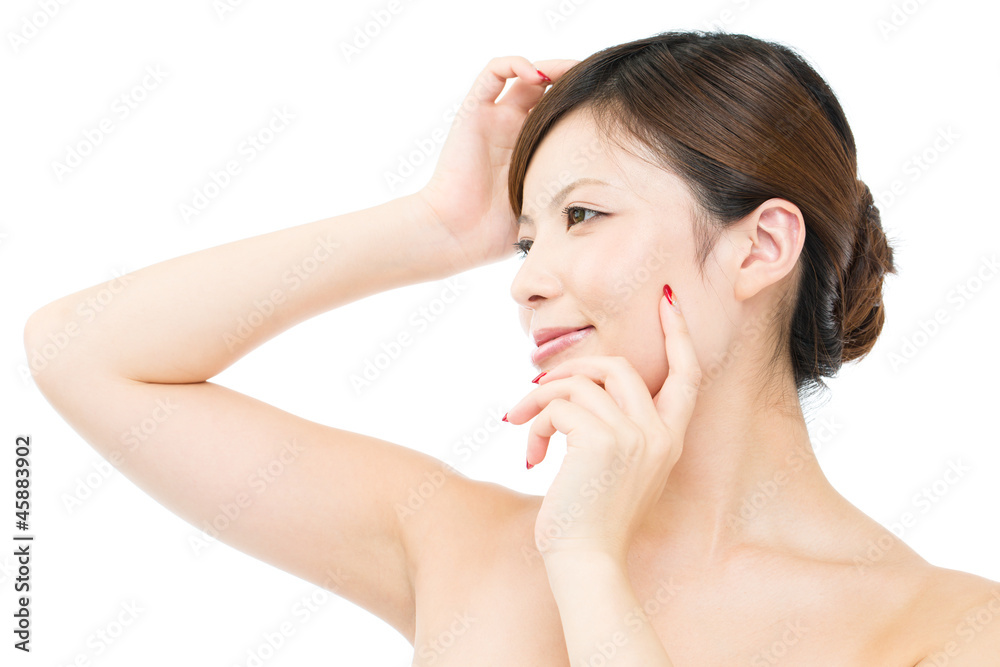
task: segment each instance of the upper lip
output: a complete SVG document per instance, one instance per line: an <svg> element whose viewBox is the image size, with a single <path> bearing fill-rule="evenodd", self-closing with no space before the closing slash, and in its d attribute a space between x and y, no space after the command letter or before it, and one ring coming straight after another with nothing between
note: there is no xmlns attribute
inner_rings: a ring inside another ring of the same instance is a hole
<svg viewBox="0 0 1000 667"><path fill-rule="evenodd" d="M584 326L566 327L550 327L538 329L532 332L536 347L540 346L548 341L571 332L586 328L592 325L582 325Z"/></svg>

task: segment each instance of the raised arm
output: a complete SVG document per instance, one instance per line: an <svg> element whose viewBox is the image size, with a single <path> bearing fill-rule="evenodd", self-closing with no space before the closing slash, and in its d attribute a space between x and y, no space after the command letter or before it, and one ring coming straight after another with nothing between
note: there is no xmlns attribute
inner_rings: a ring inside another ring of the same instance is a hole
<svg viewBox="0 0 1000 667"><path fill-rule="evenodd" d="M467 480L450 475L441 495L403 524L394 510L430 475L442 478L442 465L433 458L395 444L311 422L206 380L263 342L310 316L380 291L449 275L461 267L451 263L453 241L430 213L421 196L412 195L367 209L203 250L137 270L110 286L97 285L61 298L33 313L24 330L29 360L55 336L67 335L69 342L34 378L42 393L78 433L130 479L171 511L230 545L353 600L412 637L413 596L407 559L407 534L438 513L434 501L446 507L450 493L467 493ZM106 303L94 317L93 303Z"/></svg>
<svg viewBox="0 0 1000 667"><path fill-rule="evenodd" d="M211 378L262 343L303 320L364 297L400 286L442 278L464 269L453 262L455 241L435 220L422 196L413 194L367 209L240 240L166 261L135 271L109 285L97 285L62 298L37 311L28 322L26 345L45 344L46 324L79 322L80 334L73 335L68 354L60 354L35 378L42 384L71 364L88 363L93 369L146 383L196 383ZM98 312L80 305L108 301ZM81 318L84 309L98 314ZM31 333L41 333L41 339L33 341ZM107 300L109 289L116 294Z"/></svg>

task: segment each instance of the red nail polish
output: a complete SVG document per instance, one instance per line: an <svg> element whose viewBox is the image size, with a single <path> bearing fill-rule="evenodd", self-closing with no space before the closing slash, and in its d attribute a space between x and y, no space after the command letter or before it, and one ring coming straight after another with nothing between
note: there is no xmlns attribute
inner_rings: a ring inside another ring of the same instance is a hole
<svg viewBox="0 0 1000 667"><path fill-rule="evenodd" d="M504 413L506 414L502 417L502 421L510 423L509 422L507 418L507 414L509 413Z"/></svg>
<svg viewBox="0 0 1000 667"><path fill-rule="evenodd" d="M539 74L543 81L547 83L551 83L551 79L541 71L536 69L536 72Z"/></svg>
<svg viewBox="0 0 1000 667"><path fill-rule="evenodd" d="M546 372L542 372L533 379L532 382L537 384L541 377L548 373Z"/></svg>
<svg viewBox="0 0 1000 667"><path fill-rule="evenodd" d="M665 284L663 288L664 295L667 299L669 304L674 305L675 301L674 300L674 295L672 290L668 284Z"/></svg>
<svg viewBox="0 0 1000 667"><path fill-rule="evenodd" d="M534 465L527 462L527 459L526 461L526 469L530 470L531 469L535 466Z"/></svg>

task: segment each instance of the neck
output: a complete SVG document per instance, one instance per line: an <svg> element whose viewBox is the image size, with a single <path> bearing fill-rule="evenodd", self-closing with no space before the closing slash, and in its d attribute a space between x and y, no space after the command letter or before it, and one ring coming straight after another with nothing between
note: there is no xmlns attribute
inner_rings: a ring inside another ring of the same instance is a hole
<svg viewBox="0 0 1000 667"><path fill-rule="evenodd" d="M748 391L750 375L734 370L714 380L706 376L686 432L683 453L669 476L663 493L644 528L648 538L670 545L671 552L705 563L725 558L746 545L769 546L801 540L804 526L815 522L817 513L843 500L818 466L792 377L766 391Z"/></svg>

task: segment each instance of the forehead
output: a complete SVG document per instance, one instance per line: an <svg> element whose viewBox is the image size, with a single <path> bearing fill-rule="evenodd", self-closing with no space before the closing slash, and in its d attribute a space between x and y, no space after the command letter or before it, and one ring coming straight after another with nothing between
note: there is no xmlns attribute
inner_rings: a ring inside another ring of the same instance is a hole
<svg viewBox="0 0 1000 667"><path fill-rule="evenodd" d="M551 205L559 204L557 193L563 193L570 185L600 187L602 192L613 193L651 202L665 195L685 197L678 179L657 163L648 148L628 139L608 136L597 124L588 108L577 108L565 115L549 130L532 155L525 177L523 188L522 214L529 217L540 214ZM594 185L596 180L603 181L609 185ZM625 143L627 150L618 144Z"/></svg>

